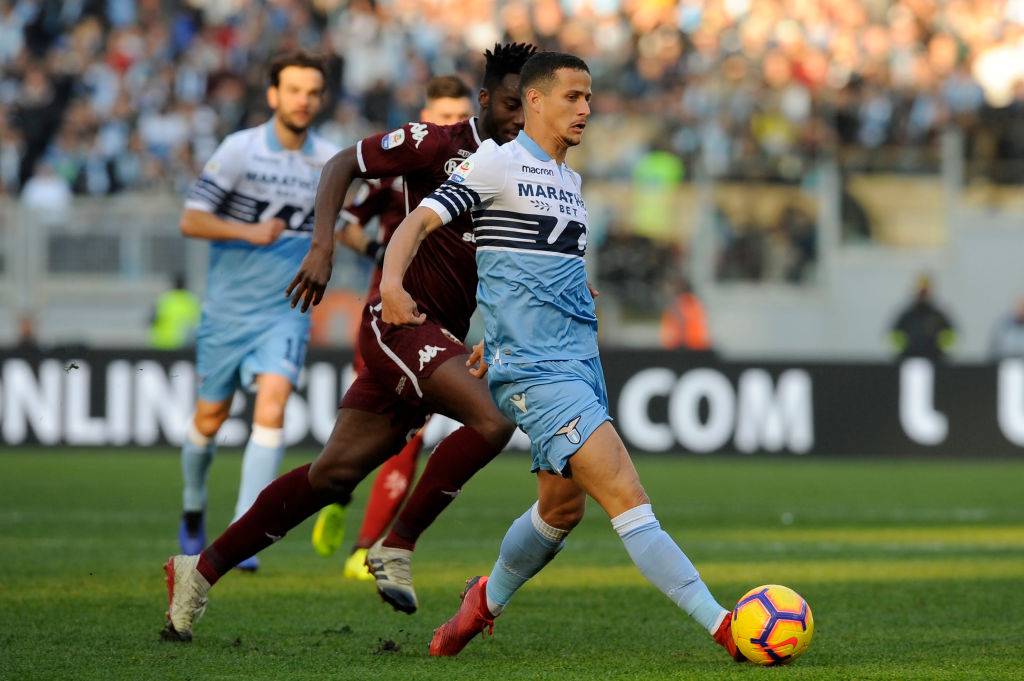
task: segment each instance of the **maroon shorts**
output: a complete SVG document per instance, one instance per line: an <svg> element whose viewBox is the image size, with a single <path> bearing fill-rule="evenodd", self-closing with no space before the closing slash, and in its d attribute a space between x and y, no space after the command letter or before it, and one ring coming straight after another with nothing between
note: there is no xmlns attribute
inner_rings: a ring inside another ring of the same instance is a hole
<svg viewBox="0 0 1024 681"><path fill-rule="evenodd" d="M446 329L429 319L419 326L393 326L380 320L380 301L372 301L364 310L358 340L358 348L364 364L358 371L356 379L342 398L341 407L381 414L391 414L394 423L411 430L421 427L432 410L424 403L420 381L430 377L434 370L450 358L468 353L466 346Z"/></svg>

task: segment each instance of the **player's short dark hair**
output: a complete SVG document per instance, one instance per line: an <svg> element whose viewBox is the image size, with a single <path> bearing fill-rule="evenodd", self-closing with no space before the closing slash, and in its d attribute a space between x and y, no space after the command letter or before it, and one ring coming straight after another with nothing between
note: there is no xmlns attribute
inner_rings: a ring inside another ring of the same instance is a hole
<svg viewBox="0 0 1024 681"><path fill-rule="evenodd" d="M426 87L426 98L428 101L442 98L467 98L471 96L471 92L469 88L462 79L454 75L443 75L431 78Z"/></svg>
<svg viewBox="0 0 1024 681"><path fill-rule="evenodd" d="M538 49L534 45L526 43L511 43L502 45L495 44L494 49L485 52L486 63L483 81L484 88L489 90L501 84L505 76L511 74L519 74L524 65Z"/></svg>
<svg viewBox="0 0 1024 681"><path fill-rule="evenodd" d="M292 50L278 55L272 61L269 68L269 79L271 87L278 87L280 82L280 74L285 68L294 67L312 68L319 71L324 78L326 78L326 68L323 60L319 55L303 50Z"/></svg>
<svg viewBox="0 0 1024 681"><path fill-rule="evenodd" d="M520 73L520 91L525 94L528 88L533 87L547 92L558 70L565 68L582 71L590 73L589 68L585 62L577 56L565 53L553 52L539 52L530 57L523 66Z"/></svg>

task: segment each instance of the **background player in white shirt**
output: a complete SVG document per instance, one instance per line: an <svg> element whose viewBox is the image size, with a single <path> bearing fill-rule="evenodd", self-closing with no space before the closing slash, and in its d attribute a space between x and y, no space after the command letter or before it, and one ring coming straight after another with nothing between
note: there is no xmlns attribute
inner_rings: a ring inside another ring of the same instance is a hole
<svg viewBox="0 0 1024 681"><path fill-rule="evenodd" d="M185 236L211 240L209 273L197 343L198 398L182 451L184 485L182 521L178 535L183 553L196 554L205 546L206 479L214 451L214 437L227 418L235 390L240 386L256 388L252 433L246 447L235 517L241 516L275 475L284 452L283 429L285 406L304 360L309 331L309 318L291 308L283 292L309 248L313 222L313 203L322 166L338 149L307 132L324 99L324 68L318 58L299 51L279 57L271 66L267 101L274 114L266 124L229 135L209 160L186 201L180 229ZM253 570L259 566L254 556L238 567Z"/></svg>

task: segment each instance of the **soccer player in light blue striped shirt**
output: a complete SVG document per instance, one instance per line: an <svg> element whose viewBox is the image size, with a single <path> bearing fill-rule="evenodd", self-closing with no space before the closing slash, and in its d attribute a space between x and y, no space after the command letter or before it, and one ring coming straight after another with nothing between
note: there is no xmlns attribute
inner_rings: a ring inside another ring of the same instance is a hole
<svg viewBox="0 0 1024 681"><path fill-rule="evenodd" d="M419 315L415 303L402 287L403 275L420 241L461 213L472 211L479 280L477 299L485 321L485 338L474 354L477 376L487 374L490 390L500 409L530 436L539 500L509 528L490 576L470 579L457 614L435 631L430 646L431 655L456 655L476 634L491 627L515 592L560 552L566 536L582 517L586 494L594 498L608 514L629 555L645 577L713 636L734 657L738 656L731 634L731 614L716 602L691 561L660 526L630 458L611 421L597 345L597 320L583 260L587 238L587 214L581 195L581 178L564 163L567 149L580 143L590 111L591 81L587 65L575 56L540 52L523 65L520 85L527 122L518 139L501 147L486 142L406 218L393 237L385 259L382 285L383 319L392 324L416 324Z"/></svg>
<svg viewBox="0 0 1024 681"><path fill-rule="evenodd" d="M297 53L278 58L272 66L268 102L276 114L265 124L228 135L207 163L187 199L180 227L185 236L210 240L210 260L201 322L197 335L198 400L182 448L183 510L179 539L183 554L198 554L205 546L206 479L213 455L215 435L228 417L234 393L238 387L256 387L253 428L244 453L235 520L246 512L264 487L274 479L284 451L284 410L303 364L309 333L309 318L291 307L283 292L309 249L313 223L313 206L321 168L338 149L307 131L324 97L323 65L314 56ZM238 567L255 571L258 559L251 557Z"/></svg>

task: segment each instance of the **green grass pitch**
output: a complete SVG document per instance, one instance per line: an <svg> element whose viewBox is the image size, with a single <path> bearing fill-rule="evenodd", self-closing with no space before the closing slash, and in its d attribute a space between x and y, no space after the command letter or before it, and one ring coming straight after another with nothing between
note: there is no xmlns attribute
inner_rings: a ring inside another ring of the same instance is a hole
<svg viewBox="0 0 1024 681"><path fill-rule="evenodd" d="M767 669L735 664L635 570L601 510L593 503L562 554L517 596L489 639L477 639L456 659L430 660L426 650L432 629L454 611L464 578L489 571L505 528L535 497L526 457L506 453L478 477L421 541L414 568L422 610L412 617L393 612L380 602L371 585L340 580L341 556L322 559L309 546L310 521L263 554L263 568L258 575L230 574L218 584L191 646L158 641L166 603L161 564L175 549L180 490L178 460L171 452L85 452L19 451L0 453L0 679L501 679L1021 679L1021 642L1024 638L1024 463L860 460L641 458L637 464L662 523L690 555L721 602L729 607L747 588L776 581L800 591L815 612L816 637L808 653L788 668ZM210 530L215 534L227 521L233 504L240 456L221 453L212 470ZM353 538L367 489L363 487L350 514L348 539ZM285 463L290 467L304 460L299 452Z"/></svg>

